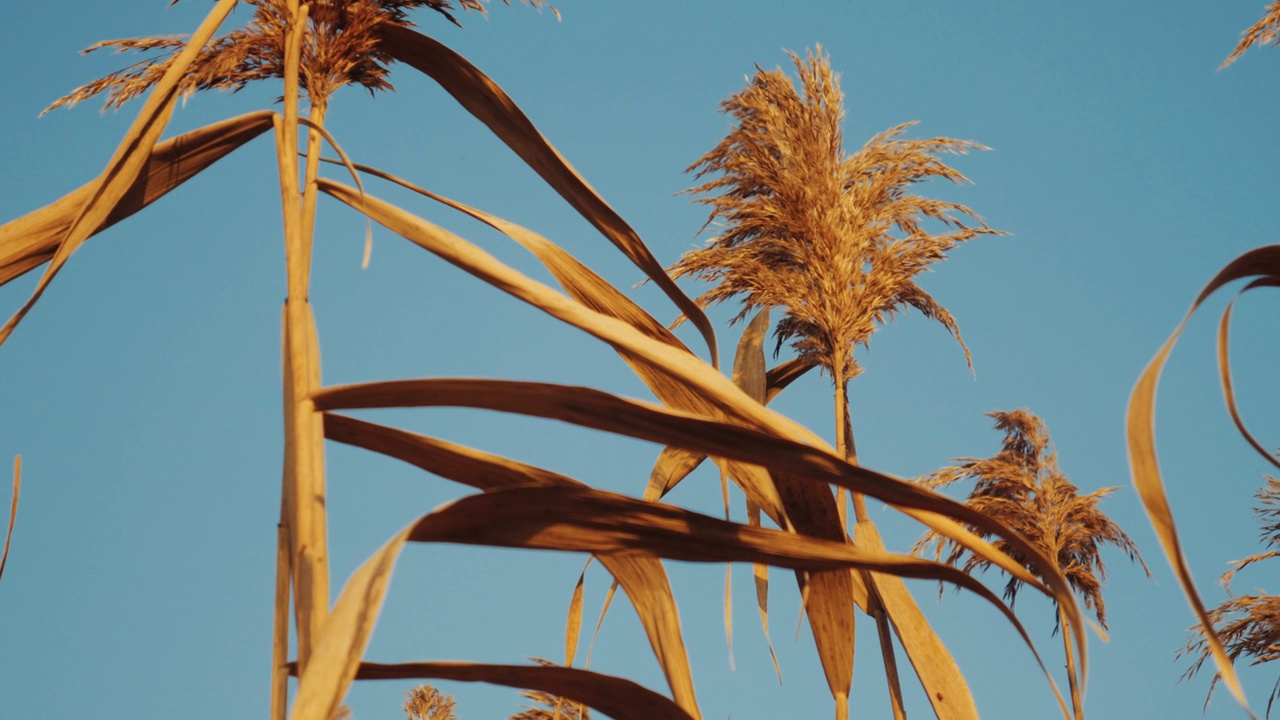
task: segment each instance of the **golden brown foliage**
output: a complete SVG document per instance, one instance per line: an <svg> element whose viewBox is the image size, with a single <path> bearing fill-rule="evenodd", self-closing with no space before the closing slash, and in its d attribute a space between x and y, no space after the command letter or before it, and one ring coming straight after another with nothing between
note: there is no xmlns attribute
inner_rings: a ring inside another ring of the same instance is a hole
<svg viewBox="0 0 1280 720"><path fill-rule="evenodd" d="M434 10L458 25L451 11L456 4L450 0L323 0L309 3L308 30L301 51L298 82L312 104L321 105L342 85L360 85L372 92L393 89L387 78L390 56L380 48L376 28L381 24L410 25L407 12L419 8ZM285 0L245 0L253 9L254 17L246 26L219 37L205 47L186 73L178 89L184 97L208 89L240 90L252 81L284 77L284 45L291 13ZM86 49L86 53L110 47L118 52L164 50L163 54L140 61L76 89L53 103L45 112L63 106L69 107L99 94L106 93L105 108L116 108L148 90L158 81L187 40L169 35L101 41ZM461 9L485 12L483 0L458 0ZM523 0L533 6L548 6L544 0Z"/></svg>
<svg viewBox="0 0 1280 720"><path fill-rule="evenodd" d="M1226 60L1220 65L1219 69L1225 68L1234 62L1246 52L1251 46L1271 44L1275 45L1280 38L1280 1L1274 1L1269 4L1260 20L1241 33L1241 39Z"/></svg>
<svg viewBox="0 0 1280 720"><path fill-rule="evenodd" d="M901 124L875 136L854 154L846 155L843 144L843 97L827 56L819 48L804 58L791 54L800 82L800 91L781 70L757 70L748 87L722 103L722 110L736 122L724 139L688 169L698 176L719 175L687 192L710 195L696 200L711 207L707 225L723 224L723 232L703 248L689 252L668 271L676 277L694 276L714 285L697 300L702 307L739 296L743 302L739 320L758 307L782 306L786 313L776 332L779 343L791 340L799 354L846 378L858 374L852 351L898 311L912 306L960 338L953 316L915 283L915 277L961 242L982 234L999 234L965 205L925 198L911 192L913 185L937 178L963 183L967 179L937 157L942 154L962 154L984 147L974 142L947 138L907 139L900 136L914 123ZM938 233L927 228L930 220L946 228Z"/></svg>
<svg viewBox="0 0 1280 720"><path fill-rule="evenodd" d="M1232 597L1207 613L1232 662L1243 656L1251 659L1254 665L1266 663L1280 658L1280 595L1259 594ZM1261 526L1260 541L1270 549L1233 562L1231 568L1221 576L1220 582L1230 593L1230 583L1238 572L1253 564L1280 555L1280 480L1267 476L1265 486L1255 496L1260 504L1253 510ZM1178 655L1195 658L1182 679L1189 679L1198 673L1212 654L1203 628L1198 625L1191 628L1191 637ZM1216 671L1205 700L1206 707L1222 674ZM1267 716L1280 690L1279 679L1268 699Z"/></svg>
<svg viewBox="0 0 1280 720"><path fill-rule="evenodd" d="M1100 625L1107 627L1102 589L1107 571L1100 555L1101 545L1113 545L1147 569L1129 535L1097 508L1099 500L1118 488L1110 487L1082 495L1061 471L1046 426L1040 418L1025 409L1011 412L994 412L995 427L1005 433L1001 451L988 459L961 458L957 465L942 469L920 480L924 485L937 488L970 478L975 483L965 504L1014 529L1055 563L1088 608L1093 609ZM918 552L933 544L935 556L953 565L963 559L965 572L989 569L990 563L930 531L915 546ZM1005 588L1005 596L1012 602L1023 582L1011 577ZM992 542L1018 560L1021 555L1001 538Z"/></svg>

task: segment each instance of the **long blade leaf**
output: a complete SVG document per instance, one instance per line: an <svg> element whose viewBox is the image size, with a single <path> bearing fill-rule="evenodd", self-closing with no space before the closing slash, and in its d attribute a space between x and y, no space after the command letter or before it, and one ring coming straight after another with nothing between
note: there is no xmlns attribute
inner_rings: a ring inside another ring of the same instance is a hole
<svg viewBox="0 0 1280 720"><path fill-rule="evenodd" d="M166 140L156 145L143 170L101 224L91 234L96 234L138 212L271 127L273 112L257 111L219 122ZM97 181L85 185L46 206L0 226L0 286L51 259L82 208L96 187Z"/></svg>
<svg viewBox="0 0 1280 720"><path fill-rule="evenodd" d="M1221 270L1200 292L1178 326L1143 371L1130 397L1126 421L1126 428L1130 465L1134 483L1164 551L1203 631L1207 645L1224 682L1240 705L1252 715L1234 667L1215 630L1196 587L1183 551L1162 479L1155 446L1154 423L1155 400L1161 373L1172 350L1191 317L1207 298L1227 283L1248 277L1280 275L1280 244L1253 249L1238 257Z"/></svg>
<svg viewBox="0 0 1280 720"><path fill-rule="evenodd" d="M407 28L384 23L381 33L381 48L398 60L424 73L437 82L469 112L482 122L666 293L684 315L697 326L708 346L713 366L718 366L715 333L709 320L698 306L676 286L637 234L590 186L538 131L531 121L496 83L463 57L437 41Z"/></svg>

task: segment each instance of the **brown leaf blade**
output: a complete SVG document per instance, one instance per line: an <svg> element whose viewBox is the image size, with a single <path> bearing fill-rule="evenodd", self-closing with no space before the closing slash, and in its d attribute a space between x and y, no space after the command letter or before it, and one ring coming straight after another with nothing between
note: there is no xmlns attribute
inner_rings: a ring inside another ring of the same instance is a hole
<svg viewBox="0 0 1280 720"><path fill-rule="evenodd" d="M318 392L313 399L319 410L449 406L480 408L547 418L667 445L671 445L789 472L814 483L834 483L889 503L949 537L955 537L1029 585L1049 594L1048 588L1023 567L960 525L960 521L1007 538L1030 558L1042 558L1040 553L1002 526L948 498L893 477L845 463L824 450L745 427L712 420L634 400L629 400L588 388L529 382L479 379L421 379L332 387ZM1050 593L1067 607L1079 610L1070 598ZM1040 560L1047 578L1055 577L1047 560Z"/></svg>
<svg viewBox="0 0 1280 720"><path fill-rule="evenodd" d="M386 664L361 663L355 679L363 680L386 679L437 679L470 682L483 682L511 687L532 689L575 700L618 720L646 720L651 717L672 720L693 720L691 716L667 698L628 680L585 670L551 666L491 665L454 662L421 662L390 665Z"/></svg>
<svg viewBox="0 0 1280 720"><path fill-rule="evenodd" d="M468 111L487 126L576 210L617 247L658 286L698 328L707 343L714 366L718 366L715 333L709 320L697 305L675 285L638 235L588 184L538 131L524 113L498 85L464 58L437 41L404 27L387 24L382 27L381 46L394 58L426 74L438 83Z"/></svg>
<svg viewBox="0 0 1280 720"><path fill-rule="evenodd" d="M12 536L16 520L21 482L21 456L15 456L14 467L14 475L11 506L7 531L2 553L0 553L0 578L2 578L7 561Z"/></svg>
<svg viewBox="0 0 1280 720"><path fill-rule="evenodd" d="M1238 257L1221 270L1200 292L1178 326L1143 371L1131 394L1127 412L1126 431L1131 471L1135 486L1163 549L1205 635L1205 639L1222 679L1237 701L1252 715L1234 667L1224 650L1196 588L1180 542L1160 471L1155 445L1154 424L1155 399L1162 370L1172 350L1192 315L1208 297L1227 283L1248 277L1280 275L1280 244L1253 249Z"/></svg>
<svg viewBox="0 0 1280 720"><path fill-rule="evenodd" d="M1229 355L1229 333L1231 318L1236 300L1232 300L1225 309L1220 319L1218 335L1218 358L1220 378L1226 405L1231 418L1237 429L1254 450L1276 468L1280 470L1280 461L1259 442L1248 429L1241 416L1237 405ZM1250 283L1240 290L1236 299L1245 292L1258 287L1280 287L1280 276L1261 278Z"/></svg>
<svg viewBox="0 0 1280 720"><path fill-rule="evenodd" d="M271 127L271 111L257 111L219 122L166 140L156 145L143 170L103 222L93 230L96 234L138 212ZM94 183L89 183L46 206L0 226L0 286L50 260L79 212L94 190Z"/></svg>

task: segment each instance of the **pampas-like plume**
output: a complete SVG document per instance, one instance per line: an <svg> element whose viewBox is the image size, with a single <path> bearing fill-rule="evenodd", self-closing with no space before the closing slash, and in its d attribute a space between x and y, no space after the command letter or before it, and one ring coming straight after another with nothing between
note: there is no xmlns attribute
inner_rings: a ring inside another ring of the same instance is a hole
<svg viewBox="0 0 1280 720"><path fill-rule="evenodd" d="M696 201L711 207L707 225L722 224L723 232L703 248L689 252L668 271L675 277L693 276L714 284L697 300L702 307L738 296L744 305L737 321L758 307L782 307L786 312L776 331L779 344L791 340L796 350L840 378L859 374L852 351L898 311L912 306L961 339L953 316L917 284L914 278L960 243L982 234L999 234L965 205L925 198L910 191L915 184L938 178L961 184L967 179L937 156L987 149L978 143L948 138L912 139L900 137L913 123L902 124L878 134L851 156L843 148L843 95L828 58L819 48L804 58L791 54L800 82L799 90L781 70L757 70L748 87L722 103L722 110L737 122L723 140L688 169L699 177L718 175L686 192L706 195ZM929 220L944 227L938 233L927 227Z"/></svg>
<svg viewBox="0 0 1280 720"><path fill-rule="evenodd" d="M1233 63L1254 45L1276 45L1280 40L1280 0L1269 4L1260 20L1241 33L1241 39L1226 60L1220 65L1219 69L1223 69Z"/></svg>
<svg viewBox="0 0 1280 720"><path fill-rule="evenodd" d="M1107 625L1102 589L1107 572L1099 550L1104 545L1113 545L1147 570L1136 547L1127 534L1097 507L1100 500L1118 488L1112 486L1082 495L1059 469L1057 455L1043 420L1027 410L989 413L1005 436L999 453L988 459L959 458L957 465L946 467L920 480L926 487L937 488L970 478L975 482L966 504L1015 530L1053 561L1105 629ZM917 554L932 545L935 557L953 565L963 560L966 573L991 567L989 560L977 557L932 531L925 534L916 545ZM1014 577L1006 584L1005 596L1013 601L1022 583ZM1018 560L1020 554L1002 539L991 537L992 542Z"/></svg>

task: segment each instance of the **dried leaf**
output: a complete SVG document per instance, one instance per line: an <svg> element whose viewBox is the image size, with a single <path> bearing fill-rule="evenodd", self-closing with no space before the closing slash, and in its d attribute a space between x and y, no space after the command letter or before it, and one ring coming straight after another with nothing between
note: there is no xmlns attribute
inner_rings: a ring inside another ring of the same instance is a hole
<svg viewBox="0 0 1280 720"><path fill-rule="evenodd" d="M1218 357L1221 382L1228 411L1237 429L1254 450L1271 464L1280 470L1280 460L1257 441L1247 428L1240 416L1235 397L1229 358L1229 334L1230 320L1235 303L1233 299L1224 311L1219 324L1218 345ZM1280 276L1261 278L1249 283L1237 294L1237 298L1245 292L1258 287L1280 287Z"/></svg>
<svg viewBox="0 0 1280 720"><path fill-rule="evenodd" d="M567 615L566 628L565 667L572 667L580 635L583 611L583 599L585 572L593 559L589 558L581 573L573 591Z"/></svg>
<svg viewBox="0 0 1280 720"><path fill-rule="evenodd" d="M15 456L14 467L14 478L10 514L3 551L0 555L0 577L2 577L6 565L18 508L21 480L21 456Z"/></svg>
<svg viewBox="0 0 1280 720"><path fill-rule="evenodd" d="M476 379L424 379L343 386L324 389L313 398L317 408L326 411L363 408L447 406L481 408L548 418L659 443L680 446L753 464L781 469L818 486L838 484L887 502L946 536L956 538L979 554L992 557L994 564L1079 613L1073 601L1048 588L1023 567L962 526L961 521L1002 537L1009 536L1006 528L952 500L899 479L864 468L852 466L822 450L747 428L709 420L588 388L528 382ZM1011 535L1007 539L1038 564L1051 582L1054 578L1051 564L1020 538Z"/></svg>
<svg viewBox="0 0 1280 720"><path fill-rule="evenodd" d="M1206 298L1229 282L1255 276L1274 277L1280 274L1280 244L1252 249L1238 257L1221 270L1200 292L1181 322L1142 373L1130 397L1126 425L1131 470L1136 488L1163 548L1205 634L1206 642L1225 684L1239 703L1252 715L1235 670L1218 637L1197 590L1181 546L1159 468L1154 435L1154 414L1156 393L1161 373L1168 357L1190 318Z"/></svg>
<svg viewBox="0 0 1280 720"><path fill-rule="evenodd" d="M259 111L220 122L171 138L156 145L143 170L105 219L91 234L99 233L151 204L211 165L270 128L273 112ZM0 286L50 260L96 186L96 181L83 186L53 203L0 226Z"/></svg>
<svg viewBox="0 0 1280 720"><path fill-rule="evenodd" d="M496 83L460 55L435 40L401 26L383 25L381 47L394 58L424 73L437 82L469 112L487 126L541 177L660 287L685 315L698 327L708 346L713 366L718 366L715 333L704 313L672 281L633 229L604 201L537 130L529 119Z"/></svg>
<svg viewBox="0 0 1280 720"><path fill-rule="evenodd" d="M428 678L468 682L482 682L516 688L529 688L581 702L617 720L646 720L653 717L674 720L692 720L691 716L668 699L629 680L580 669L551 666L490 665L454 662L423 662L419 663L389 664L361 663L355 679L371 680Z"/></svg>

